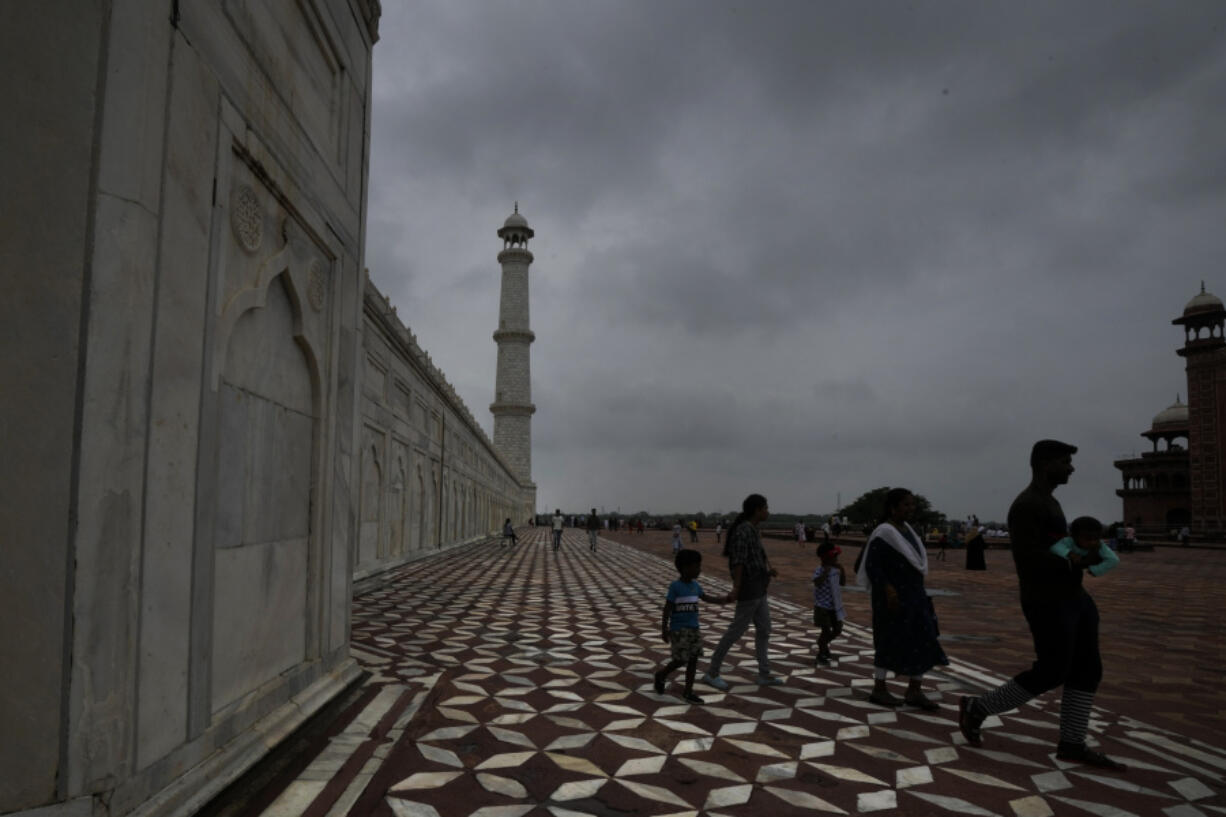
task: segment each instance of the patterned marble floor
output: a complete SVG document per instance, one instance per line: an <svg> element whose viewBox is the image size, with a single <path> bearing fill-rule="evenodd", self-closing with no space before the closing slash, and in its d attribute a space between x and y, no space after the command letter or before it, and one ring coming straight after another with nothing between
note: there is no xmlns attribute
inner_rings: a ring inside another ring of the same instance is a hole
<svg viewBox="0 0 1226 817"><path fill-rule="evenodd" d="M785 601L773 601L772 663L784 686L758 687L750 633L731 652L723 674L734 685L726 694L698 685L705 706L682 702L679 673L663 697L651 691L651 673L667 653L657 634L664 589L676 574L670 562L605 539L593 555L582 532L567 532L562 549L553 553L546 531L527 530L515 549L486 544L459 549L400 568L387 585L356 599L352 653L373 673L361 698L342 715L297 776L252 803L253 815L382 815L386 817L546 817L803 815L853 814L1147 817L1193 817L1226 814L1226 750L1098 708L1091 726L1093 740L1132 767L1126 775L1102 773L1053 759L1060 699L1055 693L987 723L983 749L967 747L956 727L958 694L995 685L1001 677L962 660L927 679L941 700L941 711L883 710L865 700L871 672L871 634L852 624L833 648L843 656L834 667L814 668L810 611ZM701 612L708 652L731 617L731 608L708 605ZM715 594L727 590L723 564L710 564L700 582Z"/></svg>

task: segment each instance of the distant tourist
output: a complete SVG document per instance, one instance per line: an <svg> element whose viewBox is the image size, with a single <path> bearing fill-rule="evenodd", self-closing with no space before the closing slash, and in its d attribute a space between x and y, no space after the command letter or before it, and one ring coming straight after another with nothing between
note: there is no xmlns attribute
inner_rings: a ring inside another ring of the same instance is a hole
<svg viewBox="0 0 1226 817"><path fill-rule="evenodd" d="M842 588L846 583L845 570L838 560L841 549L829 542L824 542L816 548L820 564L813 574L814 592L813 624L819 629L815 664L829 665L834 657L829 648L830 643L841 634L846 615L842 600Z"/></svg>
<svg viewBox="0 0 1226 817"><path fill-rule="evenodd" d="M722 521L717 521L714 530L717 544L721 544L721 539L723 532L723 528Z"/></svg>
<svg viewBox="0 0 1226 817"><path fill-rule="evenodd" d="M500 546L505 546L508 540L512 546L517 545L517 537L510 518L506 518L502 530L502 537L500 541Z"/></svg>
<svg viewBox="0 0 1226 817"><path fill-rule="evenodd" d="M873 530L860 556L857 571L858 583L869 587L871 599L874 657L874 686L869 698L871 702L890 707L908 704L932 712L940 706L924 695L922 689L923 675L935 666L949 663L939 643L935 611L923 583L928 571L927 552L920 537L908 523L916 508L915 496L906 488L893 488L886 494L885 520ZM891 694L885 684L888 672L909 677L909 684L902 700Z"/></svg>
<svg viewBox="0 0 1226 817"><path fill-rule="evenodd" d="M1136 547L1136 532L1134 526L1127 525L1124 530L1124 539L1120 550L1127 552L1135 551Z"/></svg>
<svg viewBox="0 0 1226 817"><path fill-rule="evenodd" d="M644 523L641 518L637 520L635 531L636 529L636 533L641 535L644 534Z"/></svg>
<svg viewBox="0 0 1226 817"><path fill-rule="evenodd" d="M982 745L981 725L987 716L1006 712L1051 689L1063 685L1057 759L1113 770L1123 770L1125 766L1085 744L1094 696L1103 675L1098 640L1099 615L1095 603L1082 586L1084 564L1076 564L1051 552L1051 547L1066 536L1068 529L1060 504L1053 496L1055 488L1066 483L1074 470L1071 458L1077 447L1054 440L1042 440L1034 444L1030 457L1032 480L1011 505L1008 516L1012 551L1017 571L1022 610L1032 634L1036 659L1032 666L1003 685L979 697L963 697L960 701L959 728L970 746Z"/></svg>
<svg viewBox="0 0 1226 817"><path fill-rule="evenodd" d="M565 519L561 513L560 509L556 509L552 520L553 551L557 551L560 547Z"/></svg>
<svg viewBox="0 0 1226 817"><path fill-rule="evenodd" d="M1181 546L1187 548L1189 545L1191 533L1189 526L1185 525L1180 530L1178 535Z"/></svg>
<svg viewBox="0 0 1226 817"><path fill-rule="evenodd" d="M824 543L829 543L831 540L832 527L829 518L823 522L820 529L822 534Z"/></svg>
<svg viewBox="0 0 1226 817"><path fill-rule="evenodd" d="M672 529L672 550L674 554L679 552L682 548L682 521L678 518Z"/></svg>
<svg viewBox="0 0 1226 817"><path fill-rule="evenodd" d="M797 521L794 526L793 531L798 545L803 546L806 542L806 535L803 521Z"/></svg>
<svg viewBox="0 0 1226 817"><path fill-rule="evenodd" d="M698 542L698 524L696 520L691 520L688 525L690 533L690 540L692 544Z"/></svg>
<svg viewBox="0 0 1226 817"><path fill-rule="evenodd" d="M729 600L728 596L708 597L696 580L701 571L702 555L697 550L683 549L676 554L674 561L680 578L670 583L663 608L662 639L671 646L671 660L654 673L654 689L657 694L664 695L667 676L684 664L686 668L683 699L694 704L702 704L703 700L693 692L697 663L703 652L698 610L698 600L725 605Z"/></svg>
<svg viewBox="0 0 1226 817"><path fill-rule="evenodd" d="M986 547L986 541L984 537L984 529L973 524L968 529L966 535L966 552L965 569L979 571L986 570L986 561L985 557Z"/></svg>
<svg viewBox="0 0 1226 817"><path fill-rule="evenodd" d="M729 688L729 683L720 677L721 665L727 653L752 623L755 628L755 651L758 667L757 683L761 685L780 685L783 680L771 675L768 650L771 627L767 590L771 578L777 575L765 553L758 526L769 517L767 498L757 494L752 494L744 500L742 510L730 527L723 553L728 557L733 586L729 599L737 601L734 618L713 653L708 671L703 677L703 682L722 691Z"/></svg>
<svg viewBox="0 0 1226 817"><path fill-rule="evenodd" d="M592 508L590 513L587 517L586 526L589 542L589 547L592 552L596 552L599 533L601 529L601 520L597 513L595 508Z"/></svg>

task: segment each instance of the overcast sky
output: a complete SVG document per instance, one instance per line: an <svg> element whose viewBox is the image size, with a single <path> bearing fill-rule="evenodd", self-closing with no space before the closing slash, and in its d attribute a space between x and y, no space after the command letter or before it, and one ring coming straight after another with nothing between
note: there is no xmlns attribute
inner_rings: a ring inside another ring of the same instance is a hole
<svg viewBox="0 0 1226 817"><path fill-rule="evenodd" d="M1072 482L1058 493L1068 515L1122 516L1114 459L1149 447L1138 434L1187 387L1175 318L1201 285L1226 297L1226 3L1104 3L637 2L396 0L385 3L376 50L367 258L372 277L490 433L500 278L497 231L517 200L532 228L533 471L541 509L735 510L748 492L764 493L779 512L826 512L879 485L907 485L950 515L1000 519L1028 479L1027 454L1034 439L1053 436L1080 446Z"/></svg>

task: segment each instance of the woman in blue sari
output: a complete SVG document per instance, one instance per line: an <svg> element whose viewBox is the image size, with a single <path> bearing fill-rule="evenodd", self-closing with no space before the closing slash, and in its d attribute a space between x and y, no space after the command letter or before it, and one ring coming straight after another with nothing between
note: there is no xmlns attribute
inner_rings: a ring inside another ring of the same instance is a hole
<svg viewBox="0 0 1226 817"><path fill-rule="evenodd" d="M927 554L921 538L908 523L916 508L915 496L908 489L894 488L886 496L885 520L869 536L857 573L858 583L868 585L871 596L874 649L874 688L868 700L881 705L895 707L905 704L935 711L939 706L922 693L922 677L932 667L949 663L939 643L935 611L923 585L928 567ZM889 692L885 681L888 671L911 679L903 699L897 698Z"/></svg>

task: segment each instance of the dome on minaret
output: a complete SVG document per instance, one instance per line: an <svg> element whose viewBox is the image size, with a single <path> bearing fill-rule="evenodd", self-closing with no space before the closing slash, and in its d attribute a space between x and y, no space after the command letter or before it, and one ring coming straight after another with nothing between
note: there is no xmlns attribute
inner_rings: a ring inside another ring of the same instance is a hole
<svg viewBox="0 0 1226 817"><path fill-rule="evenodd" d="M1226 308L1220 298L1206 291L1202 281L1200 292L1187 303L1182 313L1185 318L1197 314L1222 311Z"/></svg>
<svg viewBox="0 0 1226 817"><path fill-rule="evenodd" d="M529 226L525 217L518 213L517 204L516 202L515 210L505 221L503 227L508 228L517 227L522 228L526 228Z"/></svg>
<svg viewBox="0 0 1226 817"><path fill-rule="evenodd" d="M1183 429L1187 429L1189 424L1189 410L1187 405L1183 404L1178 394L1176 400L1172 405L1155 415L1152 422L1152 431Z"/></svg>
<svg viewBox="0 0 1226 817"><path fill-rule="evenodd" d="M517 247L526 249L528 240L534 236L534 231L528 224L527 219L518 212L518 202L516 202L513 213L506 219L503 226L497 231L497 235L504 240L504 244L506 248Z"/></svg>

